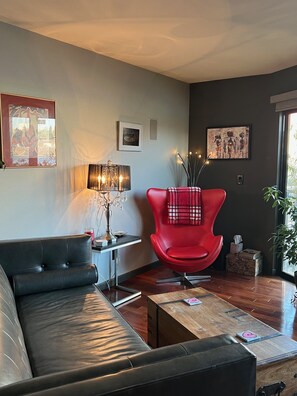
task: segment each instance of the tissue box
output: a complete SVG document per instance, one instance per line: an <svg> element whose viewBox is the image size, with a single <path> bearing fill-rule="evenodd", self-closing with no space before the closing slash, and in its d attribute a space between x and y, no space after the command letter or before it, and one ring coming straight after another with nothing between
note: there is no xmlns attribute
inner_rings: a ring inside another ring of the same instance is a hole
<svg viewBox="0 0 297 396"><path fill-rule="evenodd" d="M233 242L231 242L230 247L230 253L238 253L242 251L243 249L243 243L237 243L237 244Z"/></svg>
<svg viewBox="0 0 297 396"><path fill-rule="evenodd" d="M248 255L243 252L238 253L231 253L227 254L226 259L226 271L233 272L249 276L255 276L259 275L262 271L262 255L260 251L256 256Z"/></svg>

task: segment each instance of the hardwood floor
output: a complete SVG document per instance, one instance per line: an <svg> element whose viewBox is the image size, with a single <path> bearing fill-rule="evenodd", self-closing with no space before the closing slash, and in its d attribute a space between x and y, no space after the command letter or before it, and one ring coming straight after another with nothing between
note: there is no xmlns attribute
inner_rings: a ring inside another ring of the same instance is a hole
<svg viewBox="0 0 297 396"><path fill-rule="evenodd" d="M297 322L296 307L290 302L296 289L294 284L277 277L264 276L250 277L211 269L202 273L212 275L211 281L197 283L197 287L202 287L215 294L286 335L297 341ZM183 289L185 287L177 283L169 284L156 284L156 279L171 277L173 276L172 271L162 266L160 266L135 277L123 283L124 286L134 288L142 291L142 296L128 303L121 305L118 309L130 325L147 341L147 304L146 299L147 295L163 293ZM111 289L112 290L103 292L112 300L125 296L125 293Z"/></svg>

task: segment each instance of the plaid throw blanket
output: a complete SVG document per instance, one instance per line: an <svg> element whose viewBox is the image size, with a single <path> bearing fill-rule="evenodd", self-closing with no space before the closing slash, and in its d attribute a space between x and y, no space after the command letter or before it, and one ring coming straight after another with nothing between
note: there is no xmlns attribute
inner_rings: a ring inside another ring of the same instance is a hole
<svg viewBox="0 0 297 396"><path fill-rule="evenodd" d="M200 225L202 221L201 196L201 188L197 187L171 187L167 189L168 220L168 224L183 224Z"/></svg>

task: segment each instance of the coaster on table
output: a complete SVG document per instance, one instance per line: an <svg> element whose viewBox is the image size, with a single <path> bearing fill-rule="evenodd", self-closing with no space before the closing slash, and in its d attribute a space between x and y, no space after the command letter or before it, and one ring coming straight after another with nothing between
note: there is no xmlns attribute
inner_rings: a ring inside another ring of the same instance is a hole
<svg viewBox="0 0 297 396"><path fill-rule="evenodd" d="M193 298L185 298L183 301L189 305L197 305L202 303L202 301L201 301L195 297L191 297Z"/></svg>
<svg viewBox="0 0 297 396"><path fill-rule="evenodd" d="M247 342L250 342L261 338L260 336L253 332L249 330L248 330L238 333L237 334L238 337Z"/></svg>

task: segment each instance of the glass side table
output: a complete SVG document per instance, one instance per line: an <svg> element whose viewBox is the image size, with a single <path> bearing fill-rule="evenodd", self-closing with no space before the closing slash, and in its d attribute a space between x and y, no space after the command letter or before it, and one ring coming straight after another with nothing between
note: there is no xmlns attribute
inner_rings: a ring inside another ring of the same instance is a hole
<svg viewBox="0 0 297 396"><path fill-rule="evenodd" d="M139 291L119 285L118 280L118 275L117 271L119 263L119 259L118 250L122 248L127 247L131 245L136 244L141 242L141 238L138 236L126 235L117 238L116 242L110 243L106 246L101 247L97 246L92 246L92 250L101 254L106 253L110 253L110 266L112 259L114 262L114 267L115 281L114 288L129 293L129 295L125 297L115 301L111 304L116 307L137 297L141 295L141 291ZM111 266L110 268L109 275L109 281L111 284Z"/></svg>

